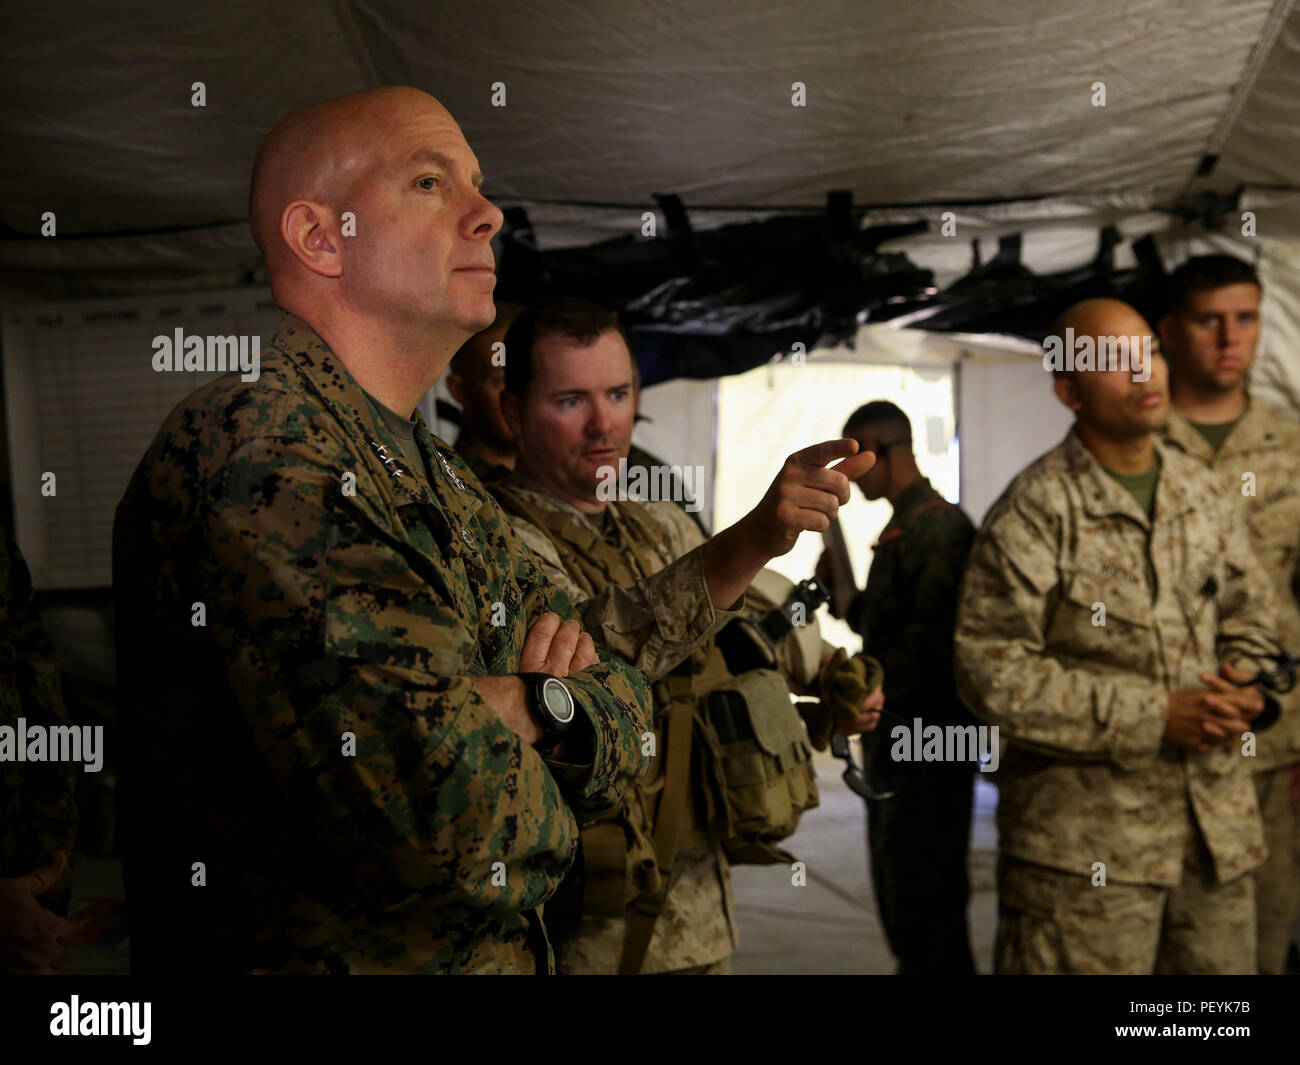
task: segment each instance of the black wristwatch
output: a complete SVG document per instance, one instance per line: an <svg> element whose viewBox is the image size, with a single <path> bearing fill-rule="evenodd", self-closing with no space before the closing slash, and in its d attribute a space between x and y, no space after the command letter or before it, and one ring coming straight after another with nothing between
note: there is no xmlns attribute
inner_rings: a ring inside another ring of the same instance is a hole
<svg viewBox="0 0 1300 1065"><path fill-rule="evenodd" d="M544 757L549 757L564 739L576 718L576 706L571 693L561 680L551 675L539 673L525 673L520 675L531 695L531 710L544 731L541 739L533 746Z"/></svg>

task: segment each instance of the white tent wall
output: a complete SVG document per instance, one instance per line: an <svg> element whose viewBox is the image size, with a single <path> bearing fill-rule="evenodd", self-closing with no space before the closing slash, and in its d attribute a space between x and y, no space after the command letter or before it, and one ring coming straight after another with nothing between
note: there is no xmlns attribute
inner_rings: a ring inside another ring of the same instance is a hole
<svg viewBox="0 0 1300 1065"><path fill-rule="evenodd" d="M640 412L646 419L637 424L633 438L636 444L668 465L697 468L695 502L701 508L696 512L707 529L715 530L715 483L717 382L697 379L677 379L642 391Z"/></svg>
<svg viewBox="0 0 1300 1065"><path fill-rule="evenodd" d="M1262 315L1261 356L1251 383L1258 395L1300 412L1300 241L1270 243L1258 266L1265 293Z"/></svg>
<svg viewBox="0 0 1300 1065"><path fill-rule="evenodd" d="M900 406L912 421L918 464L945 496L955 500L958 492L958 457L954 441L955 419L952 365L910 365L842 359L832 352L803 364L771 364L719 381L714 519L716 529L731 525L757 504L789 454L824 440L837 438L846 419L856 408L873 399L888 398ZM885 501L867 502L856 489L840 515L857 583L863 585L871 558L871 546L890 513ZM770 568L796 582L811 575L823 547L821 536L805 534L789 553L771 561ZM823 633L835 644L858 647L861 640L845 625L822 614Z"/></svg>
<svg viewBox="0 0 1300 1065"><path fill-rule="evenodd" d="M961 505L977 526L1013 477L1036 457L1060 442L1072 423L1071 413L1056 399L1051 386L1051 373L1043 369L1041 361L1027 358L1022 361L999 363L968 360L960 364L958 380L958 433L961 456Z"/></svg>

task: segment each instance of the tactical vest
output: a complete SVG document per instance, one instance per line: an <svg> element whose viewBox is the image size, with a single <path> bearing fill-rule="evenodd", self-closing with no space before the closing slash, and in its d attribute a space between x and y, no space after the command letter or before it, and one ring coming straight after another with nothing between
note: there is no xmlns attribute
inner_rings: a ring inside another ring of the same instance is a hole
<svg viewBox="0 0 1300 1065"><path fill-rule="evenodd" d="M653 771L632 788L620 809L582 829L580 850L581 914L625 918L629 923L619 972L639 972L664 903L676 854L720 841L731 864L791 863L794 857L774 845L795 832L802 811L819 805L816 777L806 731L790 701L790 689L783 675L770 669L752 669L734 675L713 639L652 686L655 705ZM569 577L591 598L611 586L631 587L665 567L652 547L663 537L644 504L623 500L606 512L621 541L617 545L569 514L533 504L509 481L491 485L505 511L532 523L550 538Z"/></svg>

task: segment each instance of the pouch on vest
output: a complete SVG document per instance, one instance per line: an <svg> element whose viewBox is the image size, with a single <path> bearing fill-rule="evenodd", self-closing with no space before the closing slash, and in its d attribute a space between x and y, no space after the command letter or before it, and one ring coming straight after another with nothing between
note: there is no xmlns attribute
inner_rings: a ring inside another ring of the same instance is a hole
<svg viewBox="0 0 1300 1065"><path fill-rule="evenodd" d="M739 675L702 698L697 723L711 755L708 771L718 795L717 812L721 815L726 855L732 864L771 864L792 862L794 858L775 844L795 833L802 812L820 804L811 746L801 719L790 700L788 684L780 673L760 668Z"/></svg>

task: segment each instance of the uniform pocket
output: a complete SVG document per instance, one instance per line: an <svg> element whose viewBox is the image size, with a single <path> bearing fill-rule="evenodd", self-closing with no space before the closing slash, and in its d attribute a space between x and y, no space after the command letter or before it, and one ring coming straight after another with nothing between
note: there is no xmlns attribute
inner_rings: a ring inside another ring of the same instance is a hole
<svg viewBox="0 0 1300 1065"><path fill-rule="evenodd" d="M1148 591L1144 586L1131 585L1126 582L1107 580L1086 571L1076 571L1067 575L1063 583L1063 598L1076 609L1086 610L1091 615L1097 613L1098 604L1104 607L1104 616L1106 624L1113 618L1132 628L1151 629L1153 609Z"/></svg>
<svg viewBox="0 0 1300 1065"><path fill-rule="evenodd" d="M326 559L326 586L324 627L325 651L339 656L437 675L451 675L480 671L471 667L478 659L477 639L458 614L400 554L383 545L332 537Z"/></svg>
<svg viewBox="0 0 1300 1065"><path fill-rule="evenodd" d="M1076 571L1066 575L1062 583L1061 598L1049 630L1049 642L1055 654L1094 666L1105 672L1111 669L1147 673L1150 667L1156 644L1153 626L1153 611L1145 588L1099 578L1093 573Z"/></svg>
<svg viewBox="0 0 1300 1065"><path fill-rule="evenodd" d="M1043 920L1055 919L1062 897L1062 874L1031 863L1004 856L999 862L998 875L998 901L1000 907Z"/></svg>

